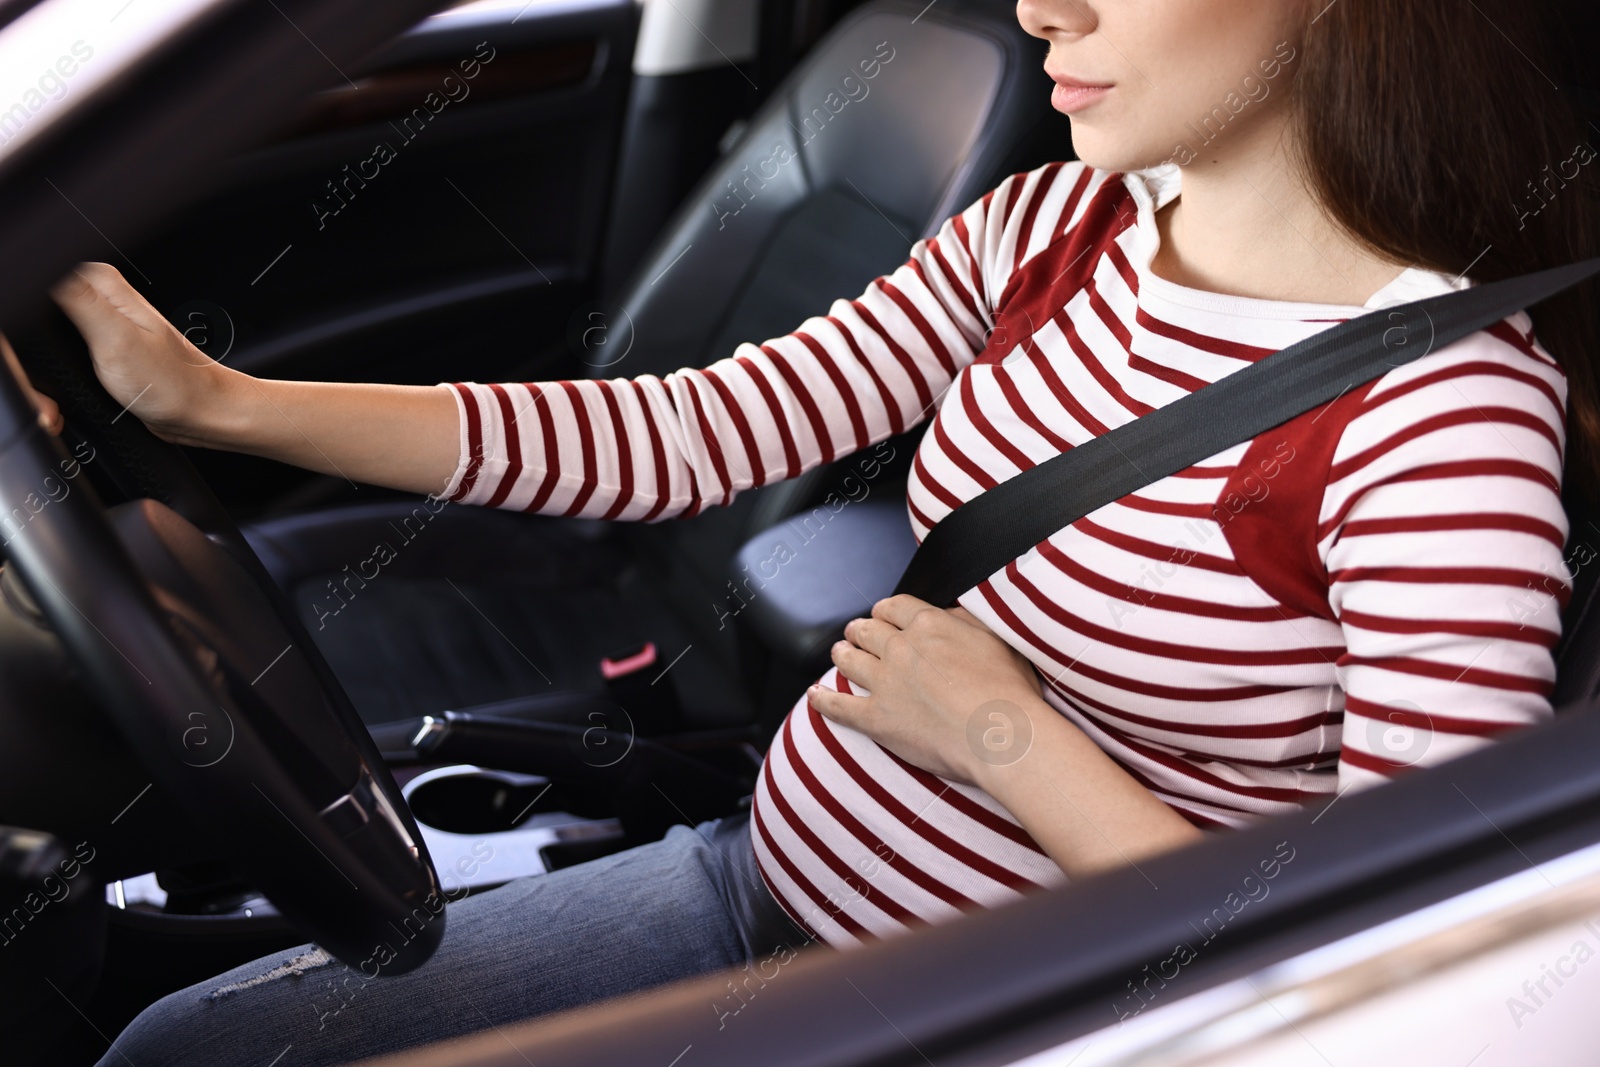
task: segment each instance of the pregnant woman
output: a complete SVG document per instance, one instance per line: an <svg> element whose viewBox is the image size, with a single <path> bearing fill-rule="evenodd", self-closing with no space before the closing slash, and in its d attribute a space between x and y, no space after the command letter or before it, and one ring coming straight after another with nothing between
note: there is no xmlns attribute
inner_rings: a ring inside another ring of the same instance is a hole
<svg viewBox="0 0 1600 1067"><path fill-rule="evenodd" d="M1597 436L1593 320L1575 294L1514 316L1070 524L963 596L954 610L895 596L850 625L829 672L798 700L767 755L751 810L593 863L515 882L456 904L434 960L402 977L353 971L308 945L166 997L138 1018L107 1053L105 1063L335 1063L492 1026L718 968L867 943L1148 856L1454 757L1551 715L1552 651L1568 586L1561 476L1591 479ZM629 379L412 387L260 381L207 360L107 265L86 265L57 288L108 390L161 436L473 504L558 515L653 521L689 515L930 421L910 477L907 513L917 535L994 484L1326 328L1374 309L1598 254L1594 149L1541 70L1550 62L1528 27L1541 4L1432 0L1021 0L1021 24L1051 45L1045 65L1080 159L1013 176L912 248L907 263L783 337L743 345L708 367ZM988 763L966 737L974 717L1032 736L1021 759Z"/></svg>

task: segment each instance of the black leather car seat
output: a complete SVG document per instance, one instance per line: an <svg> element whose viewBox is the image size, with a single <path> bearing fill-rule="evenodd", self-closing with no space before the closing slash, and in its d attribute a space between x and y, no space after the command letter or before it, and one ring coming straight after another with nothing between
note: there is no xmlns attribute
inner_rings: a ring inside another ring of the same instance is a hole
<svg viewBox="0 0 1600 1067"><path fill-rule="evenodd" d="M1021 31L1010 0L946 0L939 4L874 0L851 13L821 41L752 118L740 139L691 194L612 302L606 347L576 356L571 376L631 376L705 364L731 353L738 343L780 335L903 262L912 244L1017 170L1072 156L1067 121L1049 106L1050 83L1041 70L1046 45ZM674 686L691 725L708 727L750 722L756 711L739 680L739 643L724 611L728 564L747 537L815 501L837 473L823 469L752 492L692 519L651 525L581 523L450 506L435 514L411 501L343 508L259 522L245 531L297 607L369 724L524 696L600 689L599 656L646 640L657 643L665 683ZM876 499L891 500L901 489L886 479L872 488ZM392 562L370 563L379 544L391 546Z"/></svg>

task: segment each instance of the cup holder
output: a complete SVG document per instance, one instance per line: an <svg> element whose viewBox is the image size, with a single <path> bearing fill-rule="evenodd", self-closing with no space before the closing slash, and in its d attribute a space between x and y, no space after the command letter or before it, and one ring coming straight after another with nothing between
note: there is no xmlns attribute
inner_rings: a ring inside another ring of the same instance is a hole
<svg viewBox="0 0 1600 1067"><path fill-rule="evenodd" d="M447 891L458 885L480 890L522 877L541 874L622 850L629 842L616 817L584 815L573 810L573 796L544 777L462 763L429 769L406 782L401 789Z"/></svg>
<svg viewBox="0 0 1600 1067"><path fill-rule="evenodd" d="M548 779L537 776L477 768L454 768L452 773L419 779L406 793L413 814L419 822L448 833L477 835L509 832L521 826L535 815L559 810L559 804Z"/></svg>

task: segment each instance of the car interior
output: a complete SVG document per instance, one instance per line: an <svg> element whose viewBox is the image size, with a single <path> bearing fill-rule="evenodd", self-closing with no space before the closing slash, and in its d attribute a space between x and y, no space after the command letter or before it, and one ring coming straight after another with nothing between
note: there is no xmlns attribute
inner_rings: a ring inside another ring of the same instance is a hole
<svg viewBox="0 0 1600 1067"><path fill-rule="evenodd" d="M338 953L442 883L478 890L611 853L747 804L765 746L845 622L891 591L915 548L904 512L905 479L920 429L680 521L633 524L534 516L407 495L244 456L165 445L122 414L93 381L83 345L43 289L78 259L112 262L205 353L257 376L421 384L661 375L782 333L902 263L912 245L1012 173L1072 156L1069 120L1050 107L1044 52L1004 0L484 0L367 6L351 0L254 5L215 0L122 80L116 99L63 117L60 134L0 162L0 233L12 277L0 311L28 374L69 413L61 441L42 440L6 388L0 498L20 501L47 471L67 490L8 527L0 589L0 669L9 680L0 776L0 890L17 898L68 855L92 873L16 932L0 912L0 1044L7 1062L94 1062L121 1027L158 997L264 954L315 939ZM814 961L760 1002L761 1022L718 1037L718 1063L1002 1062L1108 1022L1105 1001L1274 841L1291 839L1306 858L1189 973L1196 989L1600 839L1600 718L1600 612L1593 607L1600 514L1574 496L1568 557L1577 582L1564 619L1554 722L1434 771L1295 817L844 958ZM538 1062L653 1062L703 1038L706 980L621 1004L579 1022L533 1021L517 1041ZM370 873L362 903L334 882L304 830L320 817L343 865ZM1591 47L1558 79L1600 119L1600 76ZM1577 0L1564 6L1572 40L1600 42L1600 16ZM244 818L198 774L226 762ZM485 1046L425 1062L502 1062ZM0 51L7 26L35 3L0 4ZM225 706L197 695L210 680L232 695Z"/></svg>

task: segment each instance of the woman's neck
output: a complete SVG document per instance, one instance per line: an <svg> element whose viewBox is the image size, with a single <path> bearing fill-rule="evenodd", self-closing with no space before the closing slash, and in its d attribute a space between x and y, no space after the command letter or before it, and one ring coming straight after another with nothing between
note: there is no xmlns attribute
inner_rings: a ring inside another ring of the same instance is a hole
<svg viewBox="0 0 1600 1067"><path fill-rule="evenodd" d="M1214 158L1203 155L1182 169L1181 194L1155 215L1161 242L1150 268L1160 277L1195 289L1253 298L1361 306L1409 265L1389 262L1364 249L1324 212L1305 183L1296 178L1286 150L1282 123L1259 123Z"/></svg>

